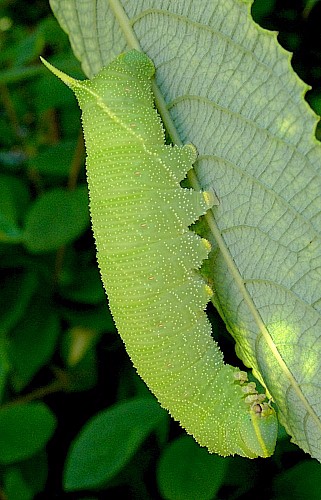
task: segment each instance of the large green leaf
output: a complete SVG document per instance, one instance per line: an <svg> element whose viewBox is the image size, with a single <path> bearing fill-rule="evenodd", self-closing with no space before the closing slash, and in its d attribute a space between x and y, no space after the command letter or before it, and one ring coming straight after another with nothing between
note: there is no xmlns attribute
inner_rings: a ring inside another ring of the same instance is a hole
<svg viewBox="0 0 321 500"><path fill-rule="evenodd" d="M165 412L159 406L156 401L150 398L137 398L119 403L108 409L96 415L88 422L74 442L67 459L64 482L66 490L97 488L108 481L118 473L130 459L144 440L159 424L165 416Z"/></svg>
<svg viewBox="0 0 321 500"><path fill-rule="evenodd" d="M38 402L29 403L13 406L0 408L0 464L9 464L23 460L33 455L41 450L52 436L56 425L56 420L54 415L44 403Z"/></svg>
<svg viewBox="0 0 321 500"><path fill-rule="evenodd" d="M209 454L204 448L200 448L190 436L183 436L172 442L165 450L162 455L158 465L157 476L158 485L163 498L167 500L209 500L214 498L223 482L229 460L214 454ZM211 480L207 481L210 476Z"/></svg>
<svg viewBox="0 0 321 500"><path fill-rule="evenodd" d="M7 339L7 350L12 372L12 382L15 390L18 391L27 386L31 379L40 368L48 362L54 351L56 342L60 331L59 319L52 308L47 296L40 293L35 294L24 315L11 331Z"/></svg>
<svg viewBox="0 0 321 500"><path fill-rule="evenodd" d="M267 32L256 25L250 15L250 2L238 0L130 0L102 2L92 1L51 0L51 5L62 27L69 33L72 46L89 78L124 49L139 47L151 57L157 69L157 83L167 105L156 90L156 102L174 142L192 142L197 148L199 155L195 168L199 182L203 189L213 188L221 204L207 217L208 227L207 236L215 247L207 271L215 289L214 302L236 340L238 354L267 388L277 405L280 419L295 443L321 461L321 377L320 373L321 253L320 237L321 217L321 160L320 147L314 136L316 117L303 98L308 87L294 74L290 64L290 54L278 45L275 33ZM171 127L168 109L175 126Z"/></svg>

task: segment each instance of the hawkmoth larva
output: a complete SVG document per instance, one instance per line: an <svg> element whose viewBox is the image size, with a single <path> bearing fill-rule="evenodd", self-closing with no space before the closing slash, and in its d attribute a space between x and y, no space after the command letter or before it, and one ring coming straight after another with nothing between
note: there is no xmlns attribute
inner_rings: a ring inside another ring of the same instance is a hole
<svg viewBox="0 0 321 500"><path fill-rule="evenodd" d="M212 292L196 271L207 257L210 245L190 230L189 226L211 207L213 195L181 187L180 183L196 159L195 149L191 144L181 147L164 145L164 132L160 118L154 107L151 87L154 65L144 53L133 50L119 56L91 80L83 81L74 80L44 61L48 68L74 90L81 108L87 155L87 173L90 196L90 208L100 270L116 325L128 352L138 372L161 403L200 444L221 455L239 454L246 457L269 456L274 450L277 428L275 412L257 392L254 384L249 384L245 373L223 362L222 353L212 338L210 324L204 310Z"/></svg>

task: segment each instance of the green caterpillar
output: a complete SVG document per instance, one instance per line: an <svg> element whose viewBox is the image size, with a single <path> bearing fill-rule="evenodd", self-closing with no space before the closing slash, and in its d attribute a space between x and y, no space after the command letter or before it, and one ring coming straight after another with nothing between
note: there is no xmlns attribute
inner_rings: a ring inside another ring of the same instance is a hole
<svg viewBox="0 0 321 500"><path fill-rule="evenodd" d="M180 184L196 158L196 150L191 144L182 147L165 145L162 123L154 107L151 82L155 70L152 61L143 53L133 50L119 56L91 80L83 81L74 80L44 61L47 67L74 91L81 108L87 155L87 172L90 197L90 208L101 276L108 295L110 307L118 330L137 371L161 403L199 443L210 451L223 455L238 454L246 457L269 456L273 453L276 439L277 423L275 412L265 400L265 395L258 394L253 383L249 383L245 372L224 363L221 351L211 336L211 327L204 310L212 292L197 272L210 250L209 243L192 232L188 227L212 206L211 194L182 188Z"/></svg>

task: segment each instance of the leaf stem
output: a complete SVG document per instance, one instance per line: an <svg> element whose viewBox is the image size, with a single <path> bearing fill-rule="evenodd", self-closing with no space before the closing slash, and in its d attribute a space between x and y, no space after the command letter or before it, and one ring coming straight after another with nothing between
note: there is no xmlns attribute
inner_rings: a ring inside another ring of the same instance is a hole
<svg viewBox="0 0 321 500"><path fill-rule="evenodd" d="M43 397L56 392L59 392L65 388L63 383L59 380L56 380L44 387L39 388L23 396L17 398L7 403L3 404L0 408L3 409L27 403L37 399L42 399Z"/></svg>

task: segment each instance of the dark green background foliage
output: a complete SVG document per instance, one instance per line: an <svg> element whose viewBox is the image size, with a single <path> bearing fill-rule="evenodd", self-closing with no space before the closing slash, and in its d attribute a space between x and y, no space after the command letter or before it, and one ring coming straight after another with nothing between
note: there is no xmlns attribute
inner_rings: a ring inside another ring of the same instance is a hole
<svg viewBox="0 0 321 500"><path fill-rule="evenodd" d="M185 500L238 499L321 499L321 465L292 445L281 429L275 456L269 459L222 458L208 453L196 445L163 411L134 372L109 314L95 259L95 250L89 224L88 203L84 166L84 151L78 109L73 95L39 63L39 55L52 58L57 67L76 77L82 76L79 64L71 52L68 40L52 15L47 0L27 1L2 0L0 4L0 141L0 255L1 259L0 386L0 500L54 499L97 499L112 498ZM314 88L306 97L317 113L321 113L321 49L320 30L321 2L314 0L256 0L253 9L254 18L266 28L280 31L279 40L285 48L294 52L293 66L302 78ZM226 361L237 364L233 344L216 312L210 309L214 332L224 350Z"/></svg>

